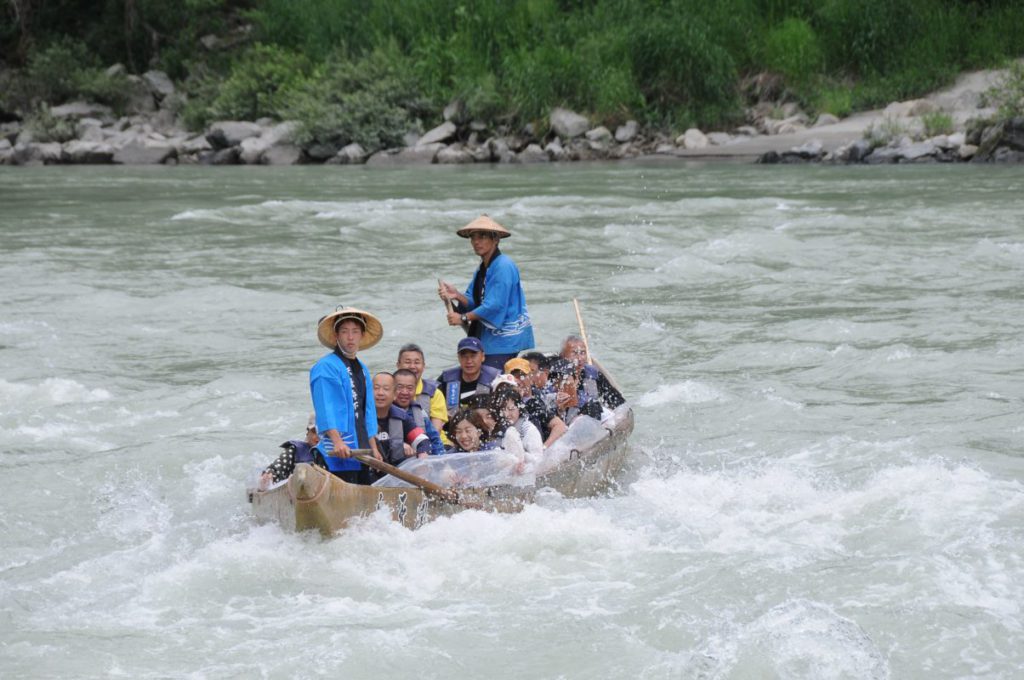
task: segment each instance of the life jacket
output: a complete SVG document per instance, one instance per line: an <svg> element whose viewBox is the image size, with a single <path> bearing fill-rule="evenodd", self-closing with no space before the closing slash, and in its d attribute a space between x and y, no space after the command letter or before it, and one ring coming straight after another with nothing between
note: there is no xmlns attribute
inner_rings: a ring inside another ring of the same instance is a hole
<svg viewBox="0 0 1024 680"><path fill-rule="evenodd" d="M288 448L290 445L294 450L294 464L305 463L314 463L314 458L312 448L309 444L304 441L296 440L289 440L281 445L281 448Z"/></svg>
<svg viewBox="0 0 1024 680"><path fill-rule="evenodd" d="M457 366L446 370L441 374L439 382L444 385L445 393L445 401L449 417L452 417L459 408L459 404L461 392L462 372L461 367ZM477 387L475 393L485 395L491 392L490 384L500 373L499 369L482 364L480 374L476 382Z"/></svg>
<svg viewBox="0 0 1024 680"><path fill-rule="evenodd" d="M597 382L599 374L598 370L594 365L586 364L583 369L582 383L581 388L581 404L599 397Z"/></svg>
<svg viewBox="0 0 1024 680"><path fill-rule="evenodd" d="M419 428L423 429L431 443L431 455L437 455L445 453L444 444L437 429L425 412L424 408L415 401L411 403L407 412L413 419L415 425Z"/></svg>
<svg viewBox="0 0 1024 680"><path fill-rule="evenodd" d="M422 390L415 398L413 402L419 404L422 408L424 413L430 414L430 403L432 398L438 387L438 383L432 380L421 378L422 384Z"/></svg>
<svg viewBox="0 0 1024 680"><path fill-rule="evenodd" d="M378 432L376 437L379 445L380 451L386 462L396 465L404 461L406 457L404 452L406 411L393 404L390 408L387 420L387 432Z"/></svg>

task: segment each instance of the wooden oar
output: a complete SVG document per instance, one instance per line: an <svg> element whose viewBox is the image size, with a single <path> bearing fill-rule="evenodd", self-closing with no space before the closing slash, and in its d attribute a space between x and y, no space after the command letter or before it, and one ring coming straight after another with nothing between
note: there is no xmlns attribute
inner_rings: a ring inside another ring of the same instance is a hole
<svg viewBox="0 0 1024 680"><path fill-rule="evenodd" d="M362 463L379 471L393 476L417 487L429 494L437 497L446 502L453 504L462 504L458 492L452 489L443 487L423 478L400 469L394 466L368 455L357 454L353 456Z"/></svg>
<svg viewBox="0 0 1024 680"><path fill-rule="evenodd" d="M572 301L574 306L580 332L580 336L583 341L587 362L593 364L605 377L610 385L622 395L625 394L611 374L607 372L596 358L591 353L585 327L582 316L580 306L577 299L574 297Z"/></svg>
<svg viewBox="0 0 1024 680"><path fill-rule="evenodd" d="M447 312L454 312L454 304L450 298L445 298L444 302L446 307ZM460 326L468 336L469 334L469 323L461 323ZM438 278L438 282L439 290L443 285L442 280Z"/></svg>

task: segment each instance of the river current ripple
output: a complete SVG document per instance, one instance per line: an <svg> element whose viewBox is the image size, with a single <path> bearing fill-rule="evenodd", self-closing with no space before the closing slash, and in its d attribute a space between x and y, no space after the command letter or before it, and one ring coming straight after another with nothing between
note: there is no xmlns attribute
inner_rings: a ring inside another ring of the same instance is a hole
<svg viewBox="0 0 1024 680"><path fill-rule="evenodd" d="M13 677L825 678L1015 678L1024 664L1024 351L1024 169L941 167L846 168L637 163L494 168L0 168L0 471L0 676ZM280 441L300 435L309 407L306 371L322 352L315 340L315 319L341 302L376 311L386 338L364 356L372 370L389 369L401 342L420 341L432 374L453 363L457 332L446 327L433 289L438 276L464 285L475 263L468 247L452 230L485 211L514 231L504 250L520 264L540 346L551 349L576 326L569 300L580 298L594 350L634 402L637 418L629 467L608 496L569 500L550 494L514 517L467 512L411 532L374 515L330 541L253 523L241 487L253 467L271 460Z"/></svg>

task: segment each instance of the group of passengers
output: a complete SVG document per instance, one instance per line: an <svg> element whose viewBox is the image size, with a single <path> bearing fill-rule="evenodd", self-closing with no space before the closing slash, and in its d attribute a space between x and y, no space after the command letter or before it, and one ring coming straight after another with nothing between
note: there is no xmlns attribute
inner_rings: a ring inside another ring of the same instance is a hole
<svg viewBox="0 0 1024 680"><path fill-rule="evenodd" d="M566 338L558 355L549 356L533 350L533 331L516 265L498 249L499 240L511 234L490 218L483 215L456 232L470 241L481 262L464 293L441 281L437 292L448 308L448 324L463 327L467 334L457 345L458 365L442 372L436 380L424 379L425 354L416 343L400 347L394 372L371 374L357 353L373 346L383 337L383 325L372 313L344 306L320 319L317 330L318 341L330 350L310 369L310 390L314 409L304 441L294 440L281 445L284 451L261 475L260 488L289 477L297 463L306 462L322 466L348 483L371 484L379 474L356 457L360 453L397 466L409 458L499 448L519 454L527 461L540 461L545 449L562 436L577 416L600 418L604 407L615 409L625 399L588 360L585 342L575 335Z"/></svg>

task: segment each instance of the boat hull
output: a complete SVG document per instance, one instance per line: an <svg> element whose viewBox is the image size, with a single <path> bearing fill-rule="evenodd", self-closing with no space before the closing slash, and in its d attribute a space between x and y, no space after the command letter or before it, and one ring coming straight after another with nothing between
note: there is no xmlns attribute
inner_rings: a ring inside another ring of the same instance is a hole
<svg viewBox="0 0 1024 680"><path fill-rule="evenodd" d="M623 466L628 452L626 441L633 428L633 412L628 410L610 427L606 427L608 434L584 450L572 450L568 459L536 479L536 486L524 487L508 486L458 489L459 503L447 502L415 487L381 487L349 484L319 467L300 463L287 481L266 491L250 490L249 497L257 520L277 523L288 531L319 530L324 537L332 535L354 521L384 509L390 512L392 520L413 529L441 516L448 516L465 509L480 509L497 512L517 512L533 499L535 489L549 487L568 497L593 495L605 489Z"/></svg>

